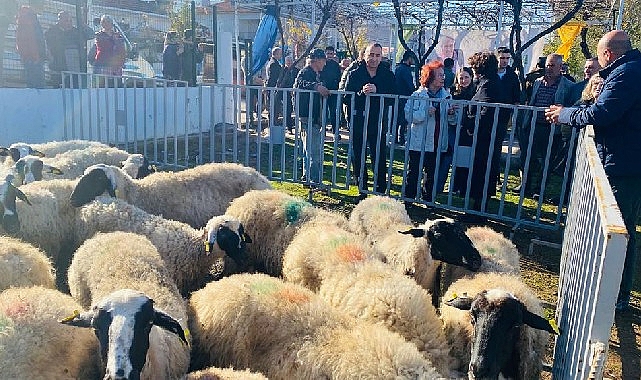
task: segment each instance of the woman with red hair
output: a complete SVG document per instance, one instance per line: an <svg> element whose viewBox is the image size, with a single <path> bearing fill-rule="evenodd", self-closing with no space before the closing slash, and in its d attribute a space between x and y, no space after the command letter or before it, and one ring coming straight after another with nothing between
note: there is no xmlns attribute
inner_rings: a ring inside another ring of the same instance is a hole
<svg viewBox="0 0 641 380"><path fill-rule="evenodd" d="M443 63L439 61L432 61L422 67L419 80L420 86L411 96L405 106L405 114L410 127L407 141L409 153L409 164L404 196L415 200L418 190L419 172L423 172L421 188L422 200L433 201L433 195L443 190L451 161L451 151L448 147L448 119L454 119L454 110L445 99L451 99L450 93L444 86L445 77ZM439 163L437 172L437 159Z"/></svg>

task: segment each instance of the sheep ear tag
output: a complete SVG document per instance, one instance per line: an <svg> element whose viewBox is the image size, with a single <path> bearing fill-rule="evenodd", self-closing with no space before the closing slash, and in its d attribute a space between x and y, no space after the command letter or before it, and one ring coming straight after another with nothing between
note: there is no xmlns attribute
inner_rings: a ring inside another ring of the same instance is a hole
<svg viewBox="0 0 641 380"><path fill-rule="evenodd" d="M557 324L556 323L554 319L548 319L548 322L550 326L555 333L556 335L560 335L560 331Z"/></svg>
<svg viewBox="0 0 641 380"><path fill-rule="evenodd" d="M467 296L467 293L462 293L464 294L460 297L455 293L453 294L452 295L452 299L445 301L446 305L454 307L461 310L470 310L473 299L472 298Z"/></svg>
<svg viewBox="0 0 641 380"><path fill-rule="evenodd" d="M66 323L70 322L74 319L78 317L79 317L80 313L79 310L74 310L71 315L68 316L59 321L61 323Z"/></svg>

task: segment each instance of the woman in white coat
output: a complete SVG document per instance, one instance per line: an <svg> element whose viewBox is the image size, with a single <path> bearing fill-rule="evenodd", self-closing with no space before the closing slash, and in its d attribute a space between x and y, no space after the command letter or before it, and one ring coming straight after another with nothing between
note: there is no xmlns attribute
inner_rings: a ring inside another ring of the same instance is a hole
<svg viewBox="0 0 641 380"><path fill-rule="evenodd" d="M417 194L419 174L423 170L421 189L422 200L433 201L433 195L443 191L448 172L452 161L452 153L448 146L448 120L455 120L455 111L447 101L435 101L431 99L451 99L450 93L444 86L445 77L443 63L439 61L432 61L422 67L419 80L420 86L412 95L405 106L405 115L410 126L408 140L409 158L408 173L406 178L405 197L415 199ZM437 172L437 158L439 163Z"/></svg>

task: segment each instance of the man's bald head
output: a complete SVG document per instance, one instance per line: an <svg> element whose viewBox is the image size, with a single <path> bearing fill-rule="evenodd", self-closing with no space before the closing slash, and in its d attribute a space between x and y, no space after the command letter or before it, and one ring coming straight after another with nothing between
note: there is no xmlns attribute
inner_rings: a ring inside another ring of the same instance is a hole
<svg viewBox="0 0 641 380"><path fill-rule="evenodd" d="M604 67L632 49L630 38L626 32L622 30L614 30L605 34L600 40L597 46L597 53L600 65Z"/></svg>

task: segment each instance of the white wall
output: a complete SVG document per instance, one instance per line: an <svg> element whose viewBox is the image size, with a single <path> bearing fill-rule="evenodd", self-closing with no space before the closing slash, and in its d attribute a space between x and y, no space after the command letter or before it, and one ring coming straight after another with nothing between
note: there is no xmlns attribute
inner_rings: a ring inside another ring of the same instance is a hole
<svg viewBox="0 0 641 380"><path fill-rule="evenodd" d="M61 90L55 89L0 88L0 146L7 146L15 142L22 142L39 143L63 139L64 123L62 97Z"/></svg>

